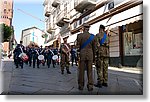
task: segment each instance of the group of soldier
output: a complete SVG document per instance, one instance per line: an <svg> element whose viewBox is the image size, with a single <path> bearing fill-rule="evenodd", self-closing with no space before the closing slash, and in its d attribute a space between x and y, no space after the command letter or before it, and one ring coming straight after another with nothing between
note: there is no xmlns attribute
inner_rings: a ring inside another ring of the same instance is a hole
<svg viewBox="0 0 150 102"><path fill-rule="evenodd" d="M45 48L42 48L42 46L38 47L37 45L33 44L29 46L25 47L21 44L23 43L21 40L19 45L18 43L16 47L14 50L14 62L16 66L17 69L20 65L22 69L23 67L24 62L25 64L29 64L30 68L32 65L34 69L35 68L36 64L38 69L40 64L42 64L44 67L45 65L46 64L49 69L50 67L51 62L53 66L54 69L56 64L59 65L60 63L60 53L61 55L61 70L64 70L64 67L66 67L67 71L68 74L72 74L71 73L69 70L70 60L72 61L72 67L75 60L76 65L77 67L77 52L75 48L75 46L71 46L73 47L71 49L69 44L67 44L68 48L67 57L66 59L66 54L65 49L66 51L66 46L64 46L66 42L66 39L68 38L64 38L64 42L61 46L61 49L58 49L58 47L54 47L53 45L49 46L45 46ZM25 61L22 60L20 56L23 52L24 53L27 55L28 59ZM44 59L43 60L39 60L38 57L39 55L43 55L44 57ZM55 54L56 55L58 56L57 60L53 60L52 58ZM70 53L71 55L71 60L70 57Z"/></svg>
<svg viewBox="0 0 150 102"><path fill-rule="evenodd" d="M23 67L23 65L24 63L29 64L30 68L33 64L33 68L35 68L36 64L38 69L39 67L39 66L41 63L44 67L45 65L46 64L49 69L50 67L51 62L52 62L54 69L55 67L55 65L60 63L59 62L58 60L54 60L53 61L52 56L55 55L59 56L59 52L58 48L54 48L53 46L45 46L45 48L42 48L42 46L39 47L33 44L30 46L25 47L22 45L22 41L20 41L20 45L19 43L14 50L14 61L17 69L20 65L22 69ZM22 53L25 53L27 55L28 59L25 61L23 61L19 55ZM39 55L43 55L44 57L44 59L43 60L39 60L38 57Z"/></svg>
<svg viewBox="0 0 150 102"><path fill-rule="evenodd" d="M106 34L105 30L105 26L101 25L100 24L99 31L96 35L94 35L89 33L90 24L84 23L81 30L81 33L77 35L76 44L71 49L71 46L67 43L67 39L68 37L63 38L64 43L61 44L60 49L56 48L53 47L55 46L47 46L44 48L35 47L34 45L25 48L22 44L22 42L19 43L21 44L18 44L14 51L14 61L17 69L20 64L21 68L23 68L23 61L20 59L19 54L21 54L23 52L27 53L28 59L25 63L29 63L29 65L30 67L33 62L33 68L35 68L35 63L37 63L37 68L39 68L39 64L42 63L43 65L47 64L48 68L50 68L51 60L53 64L53 67L55 67L56 61L52 59L53 54L54 55L57 55L62 58L59 59L61 59L60 64L61 70L61 74L64 74L64 70L66 69L67 74L71 74L70 69L69 71L70 61L70 52L71 54L72 67L74 60L78 68L78 88L79 90L83 90L84 86L84 73L86 69L88 82L87 85L88 91L92 91L93 90L93 86L101 88L103 86L107 87L108 85L107 80L108 82L108 72L109 52L109 43L108 34ZM97 82L98 83L94 84L93 79L93 72L92 65L95 64L97 72ZM44 60L43 62L38 59L38 55L42 55L44 56ZM58 63L59 65L59 60Z"/></svg>
<svg viewBox="0 0 150 102"><path fill-rule="evenodd" d="M106 34L105 27L104 25L100 25L99 30L99 32L95 35L89 33L90 24L84 23L81 30L81 33L77 35L77 42L76 47L78 51L79 55L79 64L78 69L79 73L78 80L78 88L79 90L83 90L84 86L84 74L85 68L87 71L88 82L87 85L88 91L92 91L93 90L93 86L101 88L103 86L107 87L108 85L107 80L108 82L108 71L109 53L109 43L108 34ZM93 82L93 74L92 65L95 64L97 72L97 82L95 85Z"/></svg>

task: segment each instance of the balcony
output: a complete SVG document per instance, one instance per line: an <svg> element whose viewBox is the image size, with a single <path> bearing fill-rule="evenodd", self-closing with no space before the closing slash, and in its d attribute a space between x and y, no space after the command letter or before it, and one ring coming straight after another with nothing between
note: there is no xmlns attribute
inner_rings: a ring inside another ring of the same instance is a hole
<svg viewBox="0 0 150 102"><path fill-rule="evenodd" d="M57 7L60 3L60 1L58 0L54 0L52 4L53 7L57 8Z"/></svg>
<svg viewBox="0 0 150 102"><path fill-rule="evenodd" d="M51 12L51 8L48 9L48 7L46 7L45 12L45 16L48 17L50 16Z"/></svg>
<svg viewBox="0 0 150 102"><path fill-rule="evenodd" d="M46 11L45 14L46 17L49 17L51 13L48 11Z"/></svg>
<svg viewBox="0 0 150 102"><path fill-rule="evenodd" d="M75 0L74 6L76 7L74 9L79 12L82 13L86 10L88 10L94 8L96 5L96 0Z"/></svg>
<svg viewBox="0 0 150 102"><path fill-rule="evenodd" d="M51 28L53 27L49 27L47 30L48 33L52 34L52 33L54 29Z"/></svg>
<svg viewBox="0 0 150 102"><path fill-rule="evenodd" d="M61 27L65 25L66 23L70 23L66 21L70 19L70 18L68 14L66 13L63 12L65 11L60 11L58 15L57 16L56 21L57 19L57 24L56 22L57 26Z"/></svg>

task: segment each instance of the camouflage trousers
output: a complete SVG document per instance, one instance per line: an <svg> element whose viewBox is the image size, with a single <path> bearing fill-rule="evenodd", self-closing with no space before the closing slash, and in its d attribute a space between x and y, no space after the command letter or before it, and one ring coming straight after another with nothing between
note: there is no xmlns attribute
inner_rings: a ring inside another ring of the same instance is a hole
<svg viewBox="0 0 150 102"><path fill-rule="evenodd" d="M98 82L103 83L107 83L108 79L108 68L109 58L105 57L101 57L96 60L96 65L98 80L97 78Z"/></svg>
<svg viewBox="0 0 150 102"><path fill-rule="evenodd" d="M68 69L69 71L69 64L70 66L69 60L69 56L65 55L66 54L62 54L61 57L61 63L60 61L61 67L61 71L64 71L65 66L67 71Z"/></svg>

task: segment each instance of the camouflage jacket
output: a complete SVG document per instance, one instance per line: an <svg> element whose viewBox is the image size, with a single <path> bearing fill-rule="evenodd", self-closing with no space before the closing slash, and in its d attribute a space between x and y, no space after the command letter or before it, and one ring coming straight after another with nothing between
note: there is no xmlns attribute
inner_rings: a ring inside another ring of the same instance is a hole
<svg viewBox="0 0 150 102"><path fill-rule="evenodd" d="M96 52L96 56L97 58L104 57L109 57L109 39L107 35L106 39L102 45L100 45L100 41L103 37L103 34L98 33L98 35L97 33L95 37L96 43L96 47L95 48Z"/></svg>

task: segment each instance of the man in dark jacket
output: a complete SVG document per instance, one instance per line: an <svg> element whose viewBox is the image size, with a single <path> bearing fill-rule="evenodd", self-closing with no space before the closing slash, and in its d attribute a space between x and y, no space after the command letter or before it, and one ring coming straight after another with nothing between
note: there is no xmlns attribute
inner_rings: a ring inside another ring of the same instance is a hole
<svg viewBox="0 0 150 102"><path fill-rule="evenodd" d="M22 44L23 42L21 40L19 45L18 43L14 51L14 59L16 67L17 68L18 68L20 64L21 68L23 68L23 60L18 56L22 53L25 52L25 48Z"/></svg>

